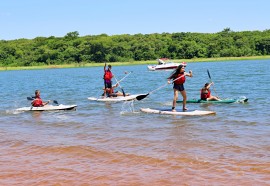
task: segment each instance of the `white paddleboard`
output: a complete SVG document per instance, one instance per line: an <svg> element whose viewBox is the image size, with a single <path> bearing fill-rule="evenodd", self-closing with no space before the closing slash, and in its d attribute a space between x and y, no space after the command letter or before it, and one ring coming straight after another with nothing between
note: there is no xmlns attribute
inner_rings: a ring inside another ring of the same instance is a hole
<svg viewBox="0 0 270 186"><path fill-rule="evenodd" d="M138 96L142 94L139 94L135 95L124 96L110 97L103 98L103 97L98 98L94 97L88 97L88 100L102 102L115 102L128 101L135 100L137 97Z"/></svg>
<svg viewBox="0 0 270 186"><path fill-rule="evenodd" d="M139 109L143 112L148 113L158 114L169 115L173 115L190 116L196 116L207 115L216 114L216 112L212 111L192 110L194 111L178 111L174 112L170 110L172 109L158 109L144 108Z"/></svg>
<svg viewBox="0 0 270 186"><path fill-rule="evenodd" d="M58 105L46 105L42 107L32 107L34 106L24 107L16 109L18 111L46 111L61 110L71 110L76 108L78 106L76 105L65 105L62 104Z"/></svg>

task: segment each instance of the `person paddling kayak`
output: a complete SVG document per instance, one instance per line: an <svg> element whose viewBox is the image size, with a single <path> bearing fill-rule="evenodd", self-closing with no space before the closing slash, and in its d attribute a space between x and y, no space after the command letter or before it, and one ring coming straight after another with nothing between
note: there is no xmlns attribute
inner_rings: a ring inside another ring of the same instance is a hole
<svg viewBox="0 0 270 186"><path fill-rule="evenodd" d="M210 83L206 83L204 86L201 90L201 100L212 101L219 101L222 100L217 97L218 96L213 96L212 97L210 88L214 83L212 82Z"/></svg>
<svg viewBox="0 0 270 186"><path fill-rule="evenodd" d="M50 100L46 102L45 101L44 103L40 97L40 92L41 91L37 90L35 92L35 98L31 103L32 106L35 107L42 107L46 105L50 102Z"/></svg>

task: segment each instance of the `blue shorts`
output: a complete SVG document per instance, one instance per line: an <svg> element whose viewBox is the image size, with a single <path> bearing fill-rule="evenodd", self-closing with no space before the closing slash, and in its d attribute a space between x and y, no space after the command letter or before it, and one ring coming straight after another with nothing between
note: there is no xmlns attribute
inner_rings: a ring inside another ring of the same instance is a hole
<svg viewBox="0 0 270 186"><path fill-rule="evenodd" d="M184 91L185 89L184 90L184 85L182 84L174 84L173 88L179 91Z"/></svg>

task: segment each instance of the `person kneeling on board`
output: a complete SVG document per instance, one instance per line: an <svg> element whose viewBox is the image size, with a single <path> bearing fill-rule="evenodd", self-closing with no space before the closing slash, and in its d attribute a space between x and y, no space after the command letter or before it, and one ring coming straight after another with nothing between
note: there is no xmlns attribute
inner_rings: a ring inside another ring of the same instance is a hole
<svg viewBox="0 0 270 186"><path fill-rule="evenodd" d="M107 97L111 97L124 96L122 92L118 91L114 92L114 88L117 88L118 87L118 83L117 83L114 85L109 89L107 88L105 92L106 92L106 95L105 97L103 92L102 96L104 96L104 99L107 95ZM129 94L127 93L124 95L129 96ZM105 90L105 88L102 89Z"/></svg>

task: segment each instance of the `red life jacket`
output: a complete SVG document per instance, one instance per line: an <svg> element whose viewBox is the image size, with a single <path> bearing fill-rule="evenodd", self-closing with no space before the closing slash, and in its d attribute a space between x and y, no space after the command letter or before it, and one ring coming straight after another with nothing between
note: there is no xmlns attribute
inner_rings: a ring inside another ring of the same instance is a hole
<svg viewBox="0 0 270 186"><path fill-rule="evenodd" d="M211 93L210 89L207 90L203 88L201 90L201 99L205 100L210 97Z"/></svg>
<svg viewBox="0 0 270 186"><path fill-rule="evenodd" d="M36 107L40 107L43 106L43 102L41 98L37 98L32 102L32 106Z"/></svg>
<svg viewBox="0 0 270 186"><path fill-rule="evenodd" d="M111 80L113 76L112 75L111 71L109 70L105 70L104 76L104 80Z"/></svg>
<svg viewBox="0 0 270 186"><path fill-rule="evenodd" d="M180 74L178 74L174 79L177 79L177 80L174 81L174 84L184 84L185 83L185 80L186 79L184 73L180 73ZM182 77L180 77L181 75ZM177 79L178 77L179 79ZM180 78L179 77L180 77Z"/></svg>

